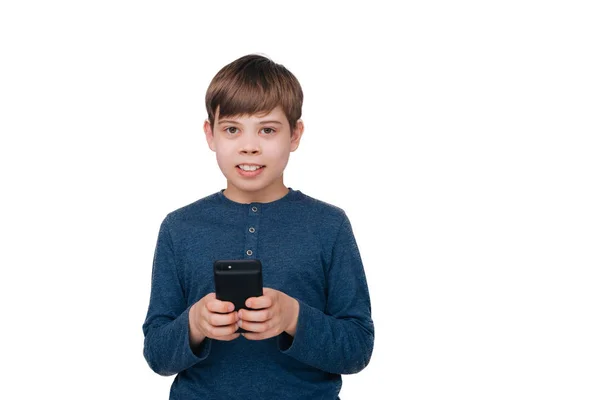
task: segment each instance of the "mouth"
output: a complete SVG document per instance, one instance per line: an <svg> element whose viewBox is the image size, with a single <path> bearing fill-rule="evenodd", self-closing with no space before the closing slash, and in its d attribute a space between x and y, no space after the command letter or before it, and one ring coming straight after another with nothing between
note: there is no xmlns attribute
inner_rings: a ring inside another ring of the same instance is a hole
<svg viewBox="0 0 600 400"><path fill-rule="evenodd" d="M266 167L265 166L265 165L247 164L242 164L238 165L236 165L236 168L240 169L244 171L250 171L250 172L254 170L258 170ZM253 169L247 169L245 170L241 168L240 165L248 165L249 166L253 167ZM256 168L257 167L259 168Z"/></svg>
<svg viewBox="0 0 600 400"><path fill-rule="evenodd" d="M256 177L260 175L265 168L265 166L260 166L259 168L252 170L247 170L241 169L239 165L235 167L240 175L240 176L248 178Z"/></svg>

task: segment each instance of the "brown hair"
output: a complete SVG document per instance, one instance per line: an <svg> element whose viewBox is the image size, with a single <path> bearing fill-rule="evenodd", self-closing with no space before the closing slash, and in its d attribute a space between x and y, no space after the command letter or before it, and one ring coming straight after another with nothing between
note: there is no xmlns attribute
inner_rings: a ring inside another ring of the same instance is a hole
<svg viewBox="0 0 600 400"><path fill-rule="evenodd" d="M247 114L268 113L280 105L288 120L292 132L300 118L303 99L303 94L300 84L294 75L282 65L276 63L262 55L250 54L242 57L223 67L212 80L207 90L205 101L211 128L214 128L215 111L219 108L219 116L235 116Z"/></svg>

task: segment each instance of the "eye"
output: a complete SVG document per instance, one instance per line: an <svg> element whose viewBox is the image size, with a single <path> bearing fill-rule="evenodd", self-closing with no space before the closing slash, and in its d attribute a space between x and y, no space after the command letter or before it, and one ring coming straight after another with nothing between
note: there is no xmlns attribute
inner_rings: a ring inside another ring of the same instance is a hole
<svg viewBox="0 0 600 400"><path fill-rule="evenodd" d="M275 129L266 127L262 129L263 132L267 134L271 134L275 133Z"/></svg>
<svg viewBox="0 0 600 400"><path fill-rule="evenodd" d="M224 130L228 133L233 134L237 133L238 128L234 127L228 127Z"/></svg>

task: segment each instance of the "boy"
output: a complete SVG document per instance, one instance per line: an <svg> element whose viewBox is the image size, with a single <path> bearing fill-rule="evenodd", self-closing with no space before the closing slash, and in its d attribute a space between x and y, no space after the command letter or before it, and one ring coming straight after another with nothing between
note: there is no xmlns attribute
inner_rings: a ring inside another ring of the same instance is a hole
<svg viewBox="0 0 600 400"><path fill-rule="evenodd" d="M160 227L153 263L150 302L144 325L144 355L151 368L160 375L177 374L171 387L170 399L337 399L342 384L341 375L360 372L369 363L374 343L374 329L367 283L360 255L349 220L342 209L310 197L283 184L283 173L291 152L297 149L304 129L301 114L303 95L299 82L285 67L259 55L247 55L222 68L212 80L206 94L207 119L204 128L209 148L216 153L218 166L227 179L227 188L167 214ZM263 267L263 296L247 299L246 308L234 313L232 303L217 300L214 293L213 262L218 259L259 259ZM235 333L239 326L249 333Z"/></svg>

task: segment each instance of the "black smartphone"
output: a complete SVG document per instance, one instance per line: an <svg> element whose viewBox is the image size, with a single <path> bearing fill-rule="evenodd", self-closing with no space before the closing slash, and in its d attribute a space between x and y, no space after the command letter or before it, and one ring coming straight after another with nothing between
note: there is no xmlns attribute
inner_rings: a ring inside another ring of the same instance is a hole
<svg viewBox="0 0 600 400"><path fill-rule="evenodd" d="M218 260L214 261L214 275L215 295L218 300L232 302L235 307L235 312L242 308L248 309L245 305L246 300L251 297L259 297L263 295L262 265L259 259L247 259L245 260ZM238 327L238 333L243 333L248 331Z"/></svg>

